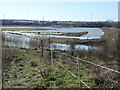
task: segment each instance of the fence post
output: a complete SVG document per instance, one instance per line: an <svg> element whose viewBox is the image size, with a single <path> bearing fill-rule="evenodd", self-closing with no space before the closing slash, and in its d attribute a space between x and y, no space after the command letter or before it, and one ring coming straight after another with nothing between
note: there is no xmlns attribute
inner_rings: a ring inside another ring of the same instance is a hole
<svg viewBox="0 0 120 90"><path fill-rule="evenodd" d="M52 48L50 48L52 45L51 44L50 35L49 37L49 46L50 53L49 51L50 55L51 65L53 66L54 65L54 61Z"/></svg>
<svg viewBox="0 0 120 90"><path fill-rule="evenodd" d="M51 61L52 67L54 64L53 53L51 49Z"/></svg>
<svg viewBox="0 0 120 90"><path fill-rule="evenodd" d="M62 62L60 54L59 55L59 61L62 65Z"/></svg>
<svg viewBox="0 0 120 90"><path fill-rule="evenodd" d="M51 42L50 39L50 35L49 38L48 42L49 46L48 47L50 51Z"/></svg>
<svg viewBox="0 0 120 90"><path fill-rule="evenodd" d="M49 50L48 54L49 56L48 55L50 65L51 63L51 40L49 35L48 42L48 48Z"/></svg>
<svg viewBox="0 0 120 90"><path fill-rule="evenodd" d="M79 78L80 80L81 79L80 70L80 62L78 57L77 55L77 59L78 69L77 67L78 71L78 76ZM81 83L79 79L79 82L79 88L81 88Z"/></svg>
<svg viewBox="0 0 120 90"><path fill-rule="evenodd" d="M41 40L41 55L43 58L43 40Z"/></svg>

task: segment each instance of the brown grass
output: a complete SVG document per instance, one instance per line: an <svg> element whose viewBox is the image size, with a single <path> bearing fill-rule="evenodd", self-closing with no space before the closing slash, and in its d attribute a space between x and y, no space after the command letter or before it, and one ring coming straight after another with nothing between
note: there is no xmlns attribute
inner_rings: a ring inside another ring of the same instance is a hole
<svg viewBox="0 0 120 90"><path fill-rule="evenodd" d="M32 31L35 30L55 30L53 29L48 29L36 28L2 28L2 31L18 31L23 30L27 31L32 30Z"/></svg>
<svg viewBox="0 0 120 90"><path fill-rule="evenodd" d="M89 32L80 32L78 33L71 33L59 34L61 36L74 36L78 37L84 35L85 35Z"/></svg>
<svg viewBox="0 0 120 90"><path fill-rule="evenodd" d="M117 37L118 33L118 29L114 29L106 28L102 28L102 29L104 33L104 35L100 38L103 39L107 40L111 38L112 38L112 39Z"/></svg>

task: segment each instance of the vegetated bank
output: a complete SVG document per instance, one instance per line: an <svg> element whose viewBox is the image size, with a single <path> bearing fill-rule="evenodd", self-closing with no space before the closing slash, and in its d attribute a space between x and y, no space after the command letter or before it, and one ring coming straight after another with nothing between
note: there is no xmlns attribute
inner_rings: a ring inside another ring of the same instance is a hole
<svg viewBox="0 0 120 90"><path fill-rule="evenodd" d="M41 48L37 49L38 48L31 49L8 47L3 46L2 51L3 49L3 66L4 64L3 71L3 84L4 88L74 88L72 87L77 88L79 87L79 83L80 81L73 75L68 71L70 71L76 75L78 75L76 60L70 57L65 56L60 54L60 53L52 53L54 60L55 60L53 66L52 63L51 58L51 54L50 50L48 50L44 49L44 53ZM116 37L118 33L116 34L112 34L112 30L111 32L110 29L105 28L107 34L107 31L111 33L106 36L106 39L104 35L102 38L107 41L106 44L103 44L104 47L105 48L99 51L91 50L87 52L85 51L74 51L74 50L69 52L63 51L59 51L62 53L65 53L75 57L77 56L86 60L102 65L106 66L113 69L117 70L118 66L117 51L117 46L119 43L117 42L118 38ZM80 72L81 80L83 81L89 86L93 88L97 87L98 88L108 88L113 87L117 88L118 84L118 83L112 81L117 81L117 74L110 71L104 70L82 62L80 64L81 67ZM60 62L65 68L61 66L56 62ZM86 87L83 83L81 86L82 88L86 88ZM68 70L64 69L67 68Z"/></svg>
<svg viewBox="0 0 120 90"><path fill-rule="evenodd" d="M42 58L41 53L41 51L36 49L29 49L8 47L4 47L2 48L3 50L3 88L74 88L72 87L77 88L79 87L79 83L80 81L73 75L67 71L56 62L59 58L59 55L56 55L56 57L53 67L51 64L50 55L49 51L44 51L44 55ZM88 77L84 76L84 74L91 73L91 69L86 68L82 68L81 73L81 80L82 80L87 83L86 84L91 86L91 87L95 86L94 82L91 75ZM65 63L63 65L74 73L77 74L76 69L75 63L74 61L73 65L70 63L66 63L68 59L66 58L65 62L64 60L61 62ZM82 84L81 88L86 88L86 86ZM71 66L73 67L69 67L69 65ZM89 81L90 79L90 82L86 82Z"/></svg>

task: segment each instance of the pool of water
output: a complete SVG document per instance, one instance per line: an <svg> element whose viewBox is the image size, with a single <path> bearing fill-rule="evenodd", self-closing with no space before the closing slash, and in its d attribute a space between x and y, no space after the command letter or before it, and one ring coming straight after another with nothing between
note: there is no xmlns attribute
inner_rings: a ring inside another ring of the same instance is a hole
<svg viewBox="0 0 120 90"><path fill-rule="evenodd" d="M23 30L19 31L3 31L1 32L5 33L5 39L3 44L9 46L19 47L26 48L34 48L39 47L40 41L35 39L34 37L38 36L39 37L50 37L65 38L70 38L85 39L90 39L99 38L104 34L102 30L98 28L61 28L47 27L43 27L42 28L55 29L53 30L35 30L29 31L31 30L21 31ZM51 49L66 50L68 50L66 51L73 49L70 47L74 47L75 50L88 50L95 49L95 50L99 49L99 47L87 45L80 45L82 44L72 46L69 44L56 43L52 43L50 46ZM74 36L61 36L57 34L68 33L73 33L71 32L75 33L84 32L88 32L88 34L78 37ZM41 28L41 27L3 27L6 28ZM48 47L48 45L47 45L44 47Z"/></svg>
<svg viewBox="0 0 120 90"><path fill-rule="evenodd" d="M40 40L30 37L15 35L17 34L13 35L8 33L4 35L5 39L3 42L3 45L16 47L27 48L40 48ZM51 44L50 45L50 49L55 50L63 50L67 51L74 50L84 50L88 51L89 50L94 50L92 49L97 50L101 48L99 47L87 45L77 44L78 45L72 44L73 45L67 44L57 43L53 43ZM49 44L47 44L45 45L44 43L44 48L48 48L49 46Z"/></svg>
<svg viewBox="0 0 120 90"><path fill-rule="evenodd" d="M103 34L104 36L104 33L101 29L97 28L61 28L47 27L41 27L44 28L51 29L51 28L56 30L37 30L27 31L29 30L25 31L26 30L22 31L23 30L19 31L4 31L2 32L16 34L23 35L31 37L40 36L38 37L46 36L44 37L49 37L64 38L69 38L84 39L97 39L101 37ZM74 36L62 36L56 34L63 33L79 33L80 32L88 32L88 34L78 37ZM5 28L10 28L10 27L2 27ZM24 27L27 28L33 28L31 27ZM32 27L35 28L41 28L39 27ZM51 33L55 34L53 35L49 34ZM42 33L47 33L43 35ZM18 28L16 27L14 27L14 28ZM20 28L21 28L23 27L18 27ZM42 34L37 34L40 33ZM12 26L11 29L12 28L13 28Z"/></svg>
<svg viewBox="0 0 120 90"><path fill-rule="evenodd" d="M73 45L67 44L56 43L52 43L51 45L51 49L55 50L53 49L59 50L63 50L67 51L74 50L83 50L87 51L92 50L97 50L101 48L99 47L87 45L79 45L81 44L77 45Z"/></svg>

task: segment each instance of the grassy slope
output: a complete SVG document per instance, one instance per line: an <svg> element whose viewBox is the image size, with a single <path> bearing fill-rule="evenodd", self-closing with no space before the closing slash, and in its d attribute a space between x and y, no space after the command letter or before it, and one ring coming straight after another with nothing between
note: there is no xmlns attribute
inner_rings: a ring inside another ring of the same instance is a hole
<svg viewBox="0 0 120 90"><path fill-rule="evenodd" d="M8 30L13 31L18 31L22 30L23 31L24 30L26 31L29 30L27 31L31 30L29 31L34 30L54 30L52 29L48 29L36 28L2 28L2 30L4 30L8 31L6 30L10 31Z"/></svg>
<svg viewBox="0 0 120 90"><path fill-rule="evenodd" d="M26 88L28 87L33 88L37 87L38 88L45 88L56 87L54 88L61 87L65 88L74 87L78 87L79 80L78 80L64 69L60 67L56 64L55 64L53 68L49 62L49 61L48 57L41 57L41 52L39 50L25 49L16 48L12 48L13 51L20 52L20 54L15 53L15 57L16 56L12 62L6 64L6 66L4 63L5 69L3 73L4 80L3 81L3 86L6 88L10 87L17 88ZM86 71L90 73L91 73L91 70L89 69L84 68L82 71L82 80L86 82L86 83L92 87L94 86L94 82L89 82L89 81L91 78L86 77L86 74L84 72ZM107 40L110 36L107 35L113 35L112 33L115 32L116 34L116 31L105 28L102 30L106 31L107 34L106 35L108 36L101 37ZM74 66L70 67L68 68L73 71L74 67ZM48 51L46 51L44 56L48 56ZM2 49L6 49L4 46ZM45 70L47 71L44 72L44 70ZM112 41L111 39L110 41ZM113 41L115 41L114 39ZM64 60L66 60L65 58ZM90 77L92 77L91 75ZM83 87L85 87L84 85ZM43 75L42 73L43 72Z"/></svg>
<svg viewBox="0 0 120 90"><path fill-rule="evenodd" d="M73 76L67 71L58 65L57 63L52 66L51 65L49 62L49 61L48 57L43 57L42 58L39 50L28 49L12 48L11 49L14 50L15 50L19 52L21 54L16 54L14 60L6 64L2 64L4 65L3 74L3 84L4 88L61 88L77 88L79 83L79 80L75 77ZM90 69L85 69L85 68L81 70L82 80L86 82L88 84L86 85L94 86L94 81L88 82L92 76L88 77L89 76L84 75L86 70L89 74L91 71ZM45 56L48 54L48 51L45 51ZM73 70L71 69L75 67L74 66L68 69L71 70ZM83 85L82 86L83 88L87 88ZM4 46L3 49L7 49ZM7 48L8 49L11 50L9 49L11 48Z"/></svg>

